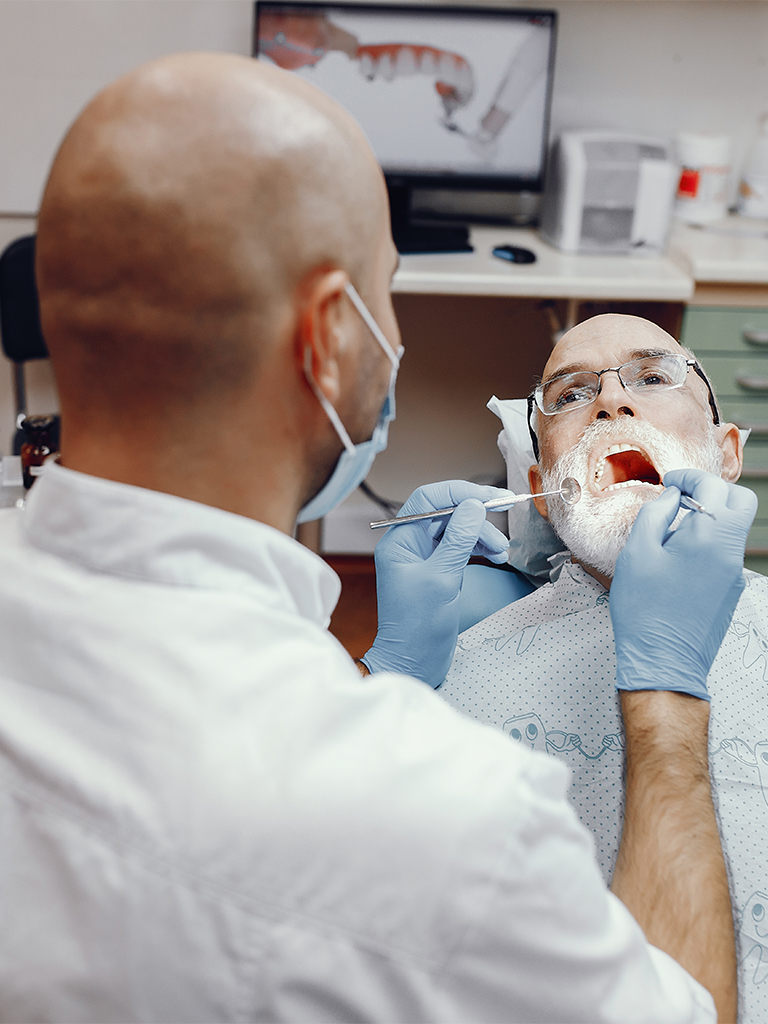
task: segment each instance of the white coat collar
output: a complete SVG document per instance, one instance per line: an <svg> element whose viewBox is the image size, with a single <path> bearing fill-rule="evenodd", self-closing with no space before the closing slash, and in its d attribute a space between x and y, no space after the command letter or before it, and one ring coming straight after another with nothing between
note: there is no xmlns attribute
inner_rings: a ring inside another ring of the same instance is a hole
<svg viewBox="0 0 768 1024"><path fill-rule="evenodd" d="M263 523L183 498L80 473L51 464L31 489L23 516L23 531L30 545L97 572L173 585L219 589L270 592L270 600L326 628L340 593L340 580L323 560L292 539Z"/></svg>

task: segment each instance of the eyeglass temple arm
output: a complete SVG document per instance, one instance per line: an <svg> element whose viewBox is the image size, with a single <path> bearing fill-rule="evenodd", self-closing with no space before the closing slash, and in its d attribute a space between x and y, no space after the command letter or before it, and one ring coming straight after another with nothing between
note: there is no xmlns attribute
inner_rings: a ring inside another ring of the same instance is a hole
<svg viewBox="0 0 768 1024"><path fill-rule="evenodd" d="M702 368L695 360L691 365L698 376L702 379L706 386L708 391L709 403L712 413L715 426L720 424L720 416L713 390L711 384Z"/></svg>
<svg viewBox="0 0 768 1024"><path fill-rule="evenodd" d="M532 443L533 451L537 464L539 460L539 448L537 436L532 426L531 418L535 401L534 394L529 394L527 397L527 424Z"/></svg>

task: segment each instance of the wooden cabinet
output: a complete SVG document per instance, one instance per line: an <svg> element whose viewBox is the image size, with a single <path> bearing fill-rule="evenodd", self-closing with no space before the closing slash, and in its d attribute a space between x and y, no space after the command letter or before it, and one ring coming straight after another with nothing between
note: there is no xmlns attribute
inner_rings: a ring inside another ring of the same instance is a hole
<svg viewBox="0 0 768 1024"><path fill-rule="evenodd" d="M723 418L752 431L745 448L743 473L740 482L755 491L759 502L758 513L748 540L746 566L768 576L768 306L741 308L693 305L686 308L680 342L694 351L713 382Z"/></svg>

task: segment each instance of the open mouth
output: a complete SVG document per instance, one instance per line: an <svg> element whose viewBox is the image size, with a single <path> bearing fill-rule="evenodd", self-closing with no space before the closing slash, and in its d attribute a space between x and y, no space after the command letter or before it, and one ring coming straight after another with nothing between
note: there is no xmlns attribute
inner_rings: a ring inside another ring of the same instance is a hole
<svg viewBox="0 0 768 1024"><path fill-rule="evenodd" d="M661 486L661 478L647 453L635 445L627 443L618 443L607 448L597 460L593 477L593 485L596 490L606 492L643 485Z"/></svg>

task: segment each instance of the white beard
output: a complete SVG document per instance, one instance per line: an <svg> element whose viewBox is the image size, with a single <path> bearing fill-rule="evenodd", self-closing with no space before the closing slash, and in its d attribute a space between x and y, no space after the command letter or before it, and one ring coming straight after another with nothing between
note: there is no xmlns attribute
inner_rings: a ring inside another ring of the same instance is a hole
<svg viewBox="0 0 768 1024"><path fill-rule="evenodd" d="M640 507L658 496L647 488L629 488L612 491L603 496L593 494L587 487L588 459L596 444L609 445L614 440L637 444L645 450L662 478L667 471L680 468L697 468L721 475L723 454L715 439L714 425L710 425L707 440L698 446L684 442L643 421L629 424L623 417L622 421L610 420L596 421L587 428L575 447L560 457L551 469L542 471L543 491L558 490L564 477L574 477L582 487L582 497L576 505L568 505L556 495L546 499L550 521L555 531L576 560L612 579L617 558L625 544ZM682 509L673 524L673 528L685 513Z"/></svg>

